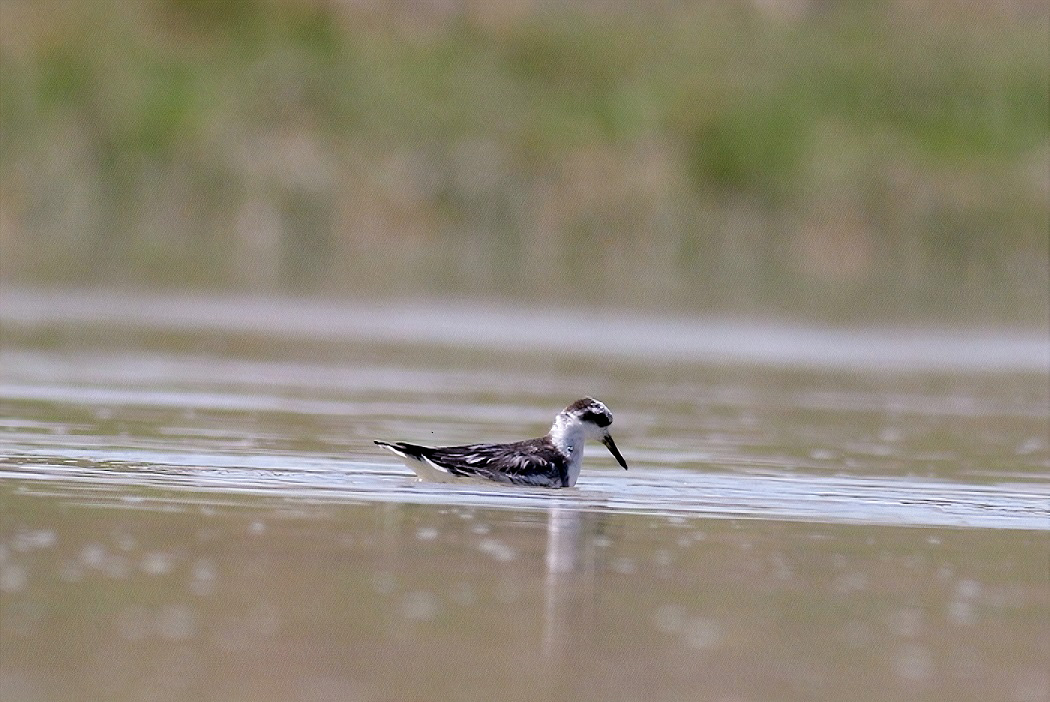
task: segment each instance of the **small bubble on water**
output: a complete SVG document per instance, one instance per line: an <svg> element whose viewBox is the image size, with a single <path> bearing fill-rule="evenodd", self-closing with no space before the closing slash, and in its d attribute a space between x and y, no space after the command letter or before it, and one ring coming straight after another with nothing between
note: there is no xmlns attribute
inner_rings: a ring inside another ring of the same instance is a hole
<svg viewBox="0 0 1050 702"><path fill-rule="evenodd" d="M16 551L23 552L45 549L57 544L57 537L54 531L48 530L32 530L21 532L16 534L13 540L12 546Z"/></svg>
<svg viewBox="0 0 1050 702"><path fill-rule="evenodd" d="M637 572L637 567L633 559L626 557L623 557L616 559L610 564L613 571L623 575L630 575Z"/></svg>
<svg viewBox="0 0 1050 702"><path fill-rule="evenodd" d="M779 554L772 558L772 571L775 578L781 581L790 581L794 576L794 572L791 566L785 558Z"/></svg>
<svg viewBox="0 0 1050 702"><path fill-rule="evenodd" d="M157 576L164 575L170 572L172 568L172 560L170 555L160 552L152 552L145 555L142 560L140 566L141 570L148 575Z"/></svg>
<svg viewBox="0 0 1050 702"><path fill-rule="evenodd" d="M817 460L831 460L837 457L836 452L826 449L815 449L810 452L810 458Z"/></svg>
<svg viewBox="0 0 1050 702"><path fill-rule="evenodd" d="M1023 442L1016 450L1017 455L1027 455L1041 451L1046 447L1043 439L1033 437Z"/></svg>
<svg viewBox="0 0 1050 702"><path fill-rule="evenodd" d="M516 553L514 549L505 543L497 539L489 538L481 541L478 547L481 552L491 557L497 561L506 563L512 561L516 558Z"/></svg>
<svg viewBox="0 0 1050 702"><path fill-rule="evenodd" d="M92 568L101 568L105 563L107 554L104 548L99 544L90 544L83 547L80 552L80 561L85 567Z"/></svg>
<svg viewBox="0 0 1050 702"><path fill-rule="evenodd" d="M612 539L606 536L595 536L592 541L593 545L597 548L607 548L613 544Z"/></svg>
<svg viewBox="0 0 1050 702"><path fill-rule="evenodd" d="M974 606L970 602L961 600L956 600L950 603L948 610L948 618L953 622L959 625L972 625L976 619Z"/></svg>
<svg viewBox="0 0 1050 702"><path fill-rule="evenodd" d="M265 532L265 525L261 520L253 521L249 527L249 533L256 536L261 535Z"/></svg>
<svg viewBox="0 0 1050 702"><path fill-rule="evenodd" d="M978 597L982 591L982 587L980 583L971 579L963 579L958 582L956 586L956 593L958 597L963 598L970 599Z"/></svg>
<svg viewBox="0 0 1050 702"><path fill-rule="evenodd" d="M423 527L417 530L416 535L417 540L424 541L432 541L436 539L439 533L437 529L432 527Z"/></svg>
<svg viewBox="0 0 1050 702"><path fill-rule="evenodd" d="M215 566L210 562L206 560L199 560L194 565L191 571L191 576L190 589L193 594L200 596L208 595L213 591L216 578Z"/></svg>
<svg viewBox="0 0 1050 702"><path fill-rule="evenodd" d="M479 523L474 525L471 529L472 533L479 535L486 535L490 533L491 529L487 524Z"/></svg>
<svg viewBox="0 0 1050 702"><path fill-rule="evenodd" d="M435 617L438 611L438 601L432 593L425 591L418 591L416 592L408 593L401 602L399 608L400 613L404 618L419 621L430 621Z"/></svg>

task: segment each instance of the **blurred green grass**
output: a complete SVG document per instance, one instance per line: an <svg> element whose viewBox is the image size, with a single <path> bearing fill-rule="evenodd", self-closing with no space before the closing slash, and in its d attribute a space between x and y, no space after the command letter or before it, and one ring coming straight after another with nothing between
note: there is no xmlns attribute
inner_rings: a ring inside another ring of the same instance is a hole
<svg viewBox="0 0 1050 702"><path fill-rule="evenodd" d="M8 284L96 284L357 295L462 295L543 303L551 300L699 312L794 314L832 319L1047 322L1050 225L1049 11L1040 3L808 3L804 2L541 6L511 2L412 6L309 0L56 0L0 0L0 271Z"/></svg>

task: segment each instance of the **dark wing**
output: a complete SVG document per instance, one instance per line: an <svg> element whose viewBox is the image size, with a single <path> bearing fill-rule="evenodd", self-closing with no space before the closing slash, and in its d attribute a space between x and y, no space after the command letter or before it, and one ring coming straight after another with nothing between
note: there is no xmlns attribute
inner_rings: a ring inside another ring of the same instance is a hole
<svg viewBox="0 0 1050 702"><path fill-rule="evenodd" d="M481 444L425 449L421 455L456 476L476 476L501 482L548 487L565 487L568 482L568 469L567 460L554 446L548 437L506 444ZM401 445L407 450L424 448Z"/></svg>

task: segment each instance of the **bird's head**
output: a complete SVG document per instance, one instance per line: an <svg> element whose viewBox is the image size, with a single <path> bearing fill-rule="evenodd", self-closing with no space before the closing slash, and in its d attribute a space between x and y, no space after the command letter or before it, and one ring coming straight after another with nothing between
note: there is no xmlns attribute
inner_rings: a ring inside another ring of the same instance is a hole
<svg viewBox="0 0 1050 702"><path fill-rule="evenodd" d="M628 466L618 450L609 430L613 420L611 413L603 402L589 397L585 397L571 404L562 411L561 415L567 423L576 423L585 431L587 438L597 439L603 443L621 466L626 470Z"/></svg>

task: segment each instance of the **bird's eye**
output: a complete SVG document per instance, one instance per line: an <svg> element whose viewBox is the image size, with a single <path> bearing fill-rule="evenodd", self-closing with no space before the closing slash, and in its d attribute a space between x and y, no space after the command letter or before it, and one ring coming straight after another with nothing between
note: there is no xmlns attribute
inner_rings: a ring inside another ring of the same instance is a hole
<svg viewBox="0 0 1050 702"><path fill-rule="evenodd" d="M600 427L608 427L611 423L611 418L607 413L594 410L589 410L582 414L581 419L592 423Z"/></svg>

